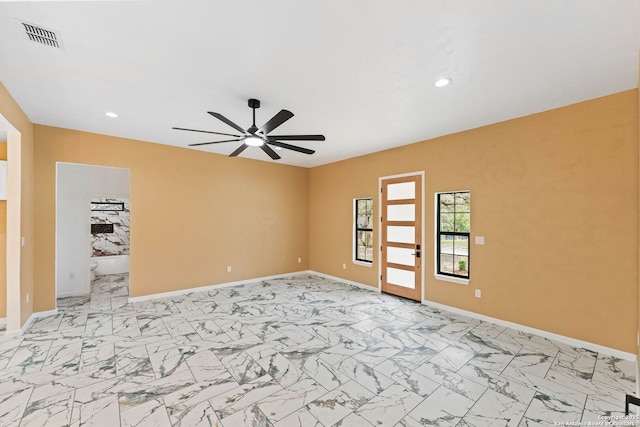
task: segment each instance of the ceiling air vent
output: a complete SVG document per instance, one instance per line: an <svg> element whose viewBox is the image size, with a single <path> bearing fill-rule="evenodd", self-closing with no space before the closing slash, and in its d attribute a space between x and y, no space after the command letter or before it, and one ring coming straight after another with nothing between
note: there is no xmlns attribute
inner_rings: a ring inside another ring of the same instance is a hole
<svg viewBox="0 0 640 427"><path fill-rule="evenodd" d="M60 35L56 32L52 30L33 24L22 21L20 22L25 32L26 37L30 40L37 43L61 49L62 47L62 41Z"/></svg>

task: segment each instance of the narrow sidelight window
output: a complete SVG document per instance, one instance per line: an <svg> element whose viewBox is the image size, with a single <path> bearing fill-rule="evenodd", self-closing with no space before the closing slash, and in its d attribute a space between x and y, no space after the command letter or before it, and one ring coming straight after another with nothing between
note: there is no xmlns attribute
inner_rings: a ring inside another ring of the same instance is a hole
<svg viewBox="0 0 640 427"><path fill-rule="evenodd" d="M373 198L363 198L361 199L354 199L354 227L355 231L354 240L354 260L359 262L372 263L373 259Z"/></svg>
<svg viewBox="0 0 640 427"><path fill-rule="evenodd" d="M469 241L470 237L470 192L437 193L437 274L469 279L470 261Z"/></svg>

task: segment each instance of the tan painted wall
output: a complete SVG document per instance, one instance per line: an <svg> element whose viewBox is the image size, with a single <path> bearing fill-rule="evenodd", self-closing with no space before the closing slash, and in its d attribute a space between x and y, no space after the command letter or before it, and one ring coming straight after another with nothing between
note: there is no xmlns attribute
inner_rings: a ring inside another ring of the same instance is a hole
<svg viewBox="0 0 640 427"><path fill-rule="evenodd" d="M0 318L6 318L6 200L0 200ZM6 142L0 142L0 160L7 160L7 146Z"/></svg>
<svg viewBox="0 0 640 427"><path fill-rule="evenodd" d="M33 311L33 297L26 303L26 293L33 295L34 246L33 211L34 190L33 173L33 126L31 122L18 105L4 86L0 82L0 112L21 134L21 143L17 150L13 150L8 146L8 152L20 152L19 159L21 172L20 205L20 235L24 237L26 243L20 253L20 310L21 324L25 323ZM8 162L16 161L9 156Z"/></svg>
<svg viewBox="0 0 640 427"><path fill-rule="evenodd" d="M311 169L304 169L202 153L147 143L35 125L36 146L33 152L32 124L0 84L0 112L22 132L22 233L27 239L21 261L23 322L33 310L25 301L25 292L33 292L33 239L35 230L35 311L54 308L55 161L63 161L131 168L132 220L132 245L131 266L132 296L154 293L300 270L310 269L377 286L377 258L372 269L351 264L351 200L356 197L377 197L377 177L419 170L426 170L426 240L433 242L433 192L470 188L472 192L472 236L485 235L486 246L472 246L472 280L469 287L433 280L433 257L425 256L426 299L626 351L634 351L638 321L638 120L638 90L634 90L498 124ZM35 154L35 203L33 197L33 165L31 153ZM483 299L472 298L475 288L483 289ZM449 167L461 158L462 167ZM230 263L234 272L225 273ZM304 263L294 262L299 255Z"/></svg>
<svg viewBox="0 0 640 427"><path fill-rule="evenodd" d="M131 168L131 242L130 263L131 297L304 270L308 270L308 170L274 163L235 158L185 149L39 125L35 125L36 203L35 231L38 238L35 255L37 264L35 306L37 312L54 308L55 247L55 163L59 161L77 163ZM232 273L225 272L228 265L232 265Z"/></svg>
<svg viewBox="0 0 640 427"><path fill-rule="evenodd" d="M426 298L432 301L625 351L635 353L638 311L638 94L636 89L542 113L314 168L310 172L310 269L374 286L378 283L377 254L372 268L352 265L352 198L373 196L378 204L378 177L423 170L426 175L424 265ZM467 286L435 280L434 276L434 192L471 189L471 239L478 235L486 236L485 246L471 245L471 283ZM482 289L482 299L474 298L474 289Z"/></svg>

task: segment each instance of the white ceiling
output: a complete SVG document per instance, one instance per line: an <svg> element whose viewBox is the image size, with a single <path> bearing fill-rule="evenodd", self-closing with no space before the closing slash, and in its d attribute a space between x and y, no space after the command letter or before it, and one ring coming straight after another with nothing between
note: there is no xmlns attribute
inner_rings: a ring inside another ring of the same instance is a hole
<svg viewBox="0 0 640 427"><path fill-rule="evenodd" d="M205 112L218 112L245 128L252 124L247 99L256 97L263 102L256 121L259 127L282 108L296 114L274 134L325 134L327 141L298 144L318 151L312 157L283 149L281 163L310 167L538 112L638 87L640 2L636 0L386 0L268 0L176 0L168 1L96 1L0 2L0 79L33 122L178 146L217 139L206 135L172 130L172 126L236 133ZM60 32L64 50L43 46L25 39L17 18ZM197 149L229 155L240 143L225 143ZM271 161L259 148L249 148L241 156ZM453 85L437 89L432 84L440 76L452 77ZM109 120L103 112L116 111L121 117Z"/></svg>

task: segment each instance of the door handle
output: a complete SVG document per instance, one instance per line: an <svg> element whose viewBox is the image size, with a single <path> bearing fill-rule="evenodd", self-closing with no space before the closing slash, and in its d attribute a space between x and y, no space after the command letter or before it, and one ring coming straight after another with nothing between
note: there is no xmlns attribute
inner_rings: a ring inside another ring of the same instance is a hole
<svg viewBox="0 0 640 427"><path fill-rule="evenodd" d="M417 257L418 258L420 258L421 253L418 251L417 252L410 254Z"/></svg>

